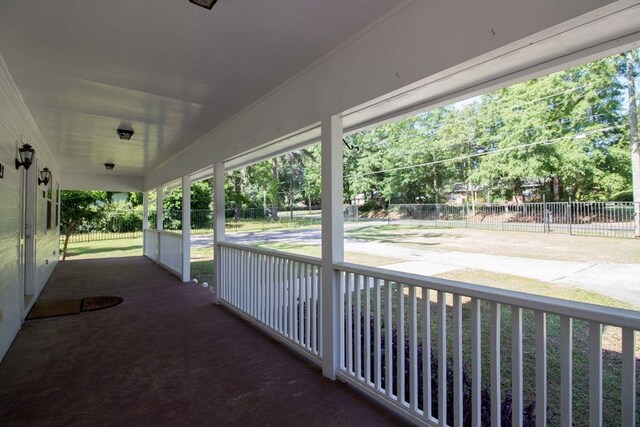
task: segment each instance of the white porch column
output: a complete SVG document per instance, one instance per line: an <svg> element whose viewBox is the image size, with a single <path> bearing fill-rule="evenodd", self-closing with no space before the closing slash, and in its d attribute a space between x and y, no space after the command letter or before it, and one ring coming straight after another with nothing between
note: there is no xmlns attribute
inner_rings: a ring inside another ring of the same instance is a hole
<svg viewBox="0 0 640 427"><path fill-rule="evenodd" d="M343 125L341 116L332 116L322 121L321 126L322 220L322 282L321 286L322 304L322 314L323 374L330 379L335 380L339 361L340 342L339 337L339 279L338 272L334 271L333 264L343 262L344 256L343 178L343 150L342 143Z"/></svg>
<svg viewBox="0 0 640 427"><path fill-rule="evenodd" d="M143 195L143 210L142 227L143 231L148 228L149 224L148 219L149 201L148 192L144 190Z"/></svg>
<svg viewBox="0 0 640 427"><path fill-rule="evenodd" d="M190 187L191 182L190 175L186 175L182 177L182 282L188 282L191 280L190 267L190 256L191 218Z"/></svg>
<svg viewBox="0 0 640 427"><path fill-rule="evenodd" d="M148 214L149 204L149 199L147 191L143 191L143 213L142 217L143 247L143 255L147 255L147 250L146 240L147 238L145 230L149 228Z"/></svg>
<svg viewBox="0 0 640 427"><path fill-rule="evenodd" d="M217 162L214 166L214 202L213 206L214 210L214 248L215 270L215 282L214 303L219 304L221 284L221 258L218 243L225 241L225 193L224 189L225 179L225 167L224 162Z"/></svg>
<svg viewBox="0 0 640 427"><path fill-rule="evenodd" d="M156 204L157 208L156 210L157 214L156 219L156 230L163 230L163 217L164 219L163 210L163 201L164 199L163 186L158 186L157 189Z"/></svg>

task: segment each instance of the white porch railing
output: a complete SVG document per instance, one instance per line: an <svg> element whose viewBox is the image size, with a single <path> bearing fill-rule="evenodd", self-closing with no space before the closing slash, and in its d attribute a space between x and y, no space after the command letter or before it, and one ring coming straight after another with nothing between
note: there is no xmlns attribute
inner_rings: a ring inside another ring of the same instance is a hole
<svg viewBox="0 0 640 427"><path fill-rule="evenodd" d="M321 338L322 333L320 287L320 259L293 255L270 250L226 243L218 243L219 251L217 255L221 257L221 283L217 290L221 302L248 317L256 321L270 332L282 338L296 349L316 361L322 358Z"/></svg>
<svg viewBox="0 0 640 427"><path fill-rule="evenodd" d="M636 409L636 367L635 338L640 326L640 312L614 309L445 280L344 263L333 265L339 277L339 336L336 340L340 355L337 376L360 389L374 399L422 425L484 425L487 415L491 414L492 425L500 425L505 407L512 409L512 425L524 425L535 415L536 425L545 425L550 413L563 425L572 425L573 393L576 375L588 376L587 404L590 425L601 425L603 410L603 372L603 330L617 329L621 335L621 376L618 384L622 397L620 406L622 425L634 425ZM321 338L323 327L320 293L320 260L312 258L220 241L218 248L221 272L218 292L222 303L317 362L322 360ZM574 321L588 325L588 351L583 353L589 362L583 375L574 368ZM558 380L548 369L548 361L559 366L559 390L551 384ZM547 326L558 329L550 340L547 336ZM550 395L560 395L550 405ZM558 356L547 357L557 349Z"/></svg>
<svg viewBox="0 0 640 427"><path fill-rule="evenodd" d="M168 231L151 229L144 229L144 255L157 262L172 272L180 277L182 276L183 257L182 234Z"/></svg>
<svg viewBox="0 0 640 427"><path fill-rule="evenodd" d="M511 388L507 392L511 397L512 425L523 425L523 378L535 378L534 390L528 393L534 396L536 425L545 425L548 415L547 329L548 316L558 316L560 325L560 402L559 413L561 425L572 426L573 388L573 320L588 321L588 372L589 380L588 399L589 425L601 425L603 402L603 327L620 327L622 338L622 405L622 425L634 425L636 407L635 334L640 328L640 312L613 309L444 280L343 263L335 266L340 278L340 354L339 377L365 391L373 397L419 423L429 425L463 425L464 418L473 425L481 425L483 381L482 376L483 366L489 373L490 410L492 425L500 425L505 370L510 372ZM529 357L535 357L535 362L524 377L523 360L523 311L534 323L534 336L529 338ZM510 335L501 334L501 311L507 309L510 315ZM510 357L510 367L500 365L505 351ZM468 306L468 317L463 324L463 304ZM483 335L482 322L489 331L488 335ZM505 341L511 343L505 350L500 349ZM471 340L464 344L463 333ZM488 351L481 344L486 338Z"/></svg>
<svg viewBox="0 0 640 427"><path fill-rule="evenodd" d="M153 229L143 229L143 242L144 246L143 250L143 254L154 261L158 261L158 246L159 238L157 230Z"/></svg>

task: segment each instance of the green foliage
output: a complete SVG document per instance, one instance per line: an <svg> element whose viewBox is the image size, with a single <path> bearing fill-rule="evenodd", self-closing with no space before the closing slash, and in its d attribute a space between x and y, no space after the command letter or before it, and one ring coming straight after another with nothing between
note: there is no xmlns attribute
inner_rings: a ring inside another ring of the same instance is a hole
<svg viewBox="0 0 640 427"><path fill-rule="evenodd" d="M613 194L610 199L612 201L629 202L633 201L633 191L631 190L626 190Z"/></svg>
<svg viewBox="0 0 640 427"><path fill-rule="evenodd" d="M182 202L182 186L172 189L165 197L163 201L163 207L165 219L164 228L168 230L176 230L181 228ZM205 180L192 183L190 189L190 202L192 210L202 210L211 209L212 205L212 189L211 180Z"/></svg>
<svg viewBox="0 0 640 427"><path fill-rule="evenodd" d="M77 225L90 222L100 216L107 201L107 196L106 192L98 191L86 191L62 190L60 195L61 201L61 227L65 235L71 232Z"/></svg>
<svg viewBox="0 0 640 427"><path fill-rule="evenodd" d="M630 189L631 182L630 142L625 90L625 61L623 56L617 55L501 89L458 104L436 109L347 136L344 152L344 202L364 198L370 206L386 203L446 203L451 192L466 200L494 202L541 200L544 194L548 200L609 200L614 194ZM267 160L228 174L225 189L229 209L234 209L233 217L240 218L240 209L264 207L263 213L276 206L306 206L319 204L321 195L320 149L318 145Z"/></svg>

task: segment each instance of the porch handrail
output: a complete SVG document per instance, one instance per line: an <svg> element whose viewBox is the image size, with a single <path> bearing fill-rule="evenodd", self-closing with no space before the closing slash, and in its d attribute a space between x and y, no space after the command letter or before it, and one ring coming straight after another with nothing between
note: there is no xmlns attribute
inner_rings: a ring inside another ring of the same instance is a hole
<svg viewBox="0 0 640 427"><path fill-rule="evenodd" d="M335 269L361 275L418 287L426 287L430 289L452 293L502 304L567 316L581 320L592 321L619 327L625 327L640 330L640 311L608 307L592 304L537 295L523 292L507 290L440 278L425 276L344 262L333 265Z"/></svg>
<svg viewBox="0 0 640 427"><path fill-rule="evenodd" d="M256 246L246 245L228 242L219 242L218 244L221 246L241 250L248 250L263 255L280 257L289 259L293 261L312 265L320 267L322 263L321 259L319 258L291 253L277 250L258 247Z"/></svg>
<svg viewBox="0 0 640 427"><path fill-rule="evenodd" d="M358 388L380 403L422 425L448 425L453 419L456 425L469 415L478 426L489 404L492 425L498 425L504 416L506 403L513 425L521 425L531 406L524 407L525 381L535 377L535 425L546 425L549 410L558 411L562 425L573 424L573 383L581 380L574 378L574 320L584 321L588 332L588 403L581 402L580 410L587 411L590 425L602 425L605 367L603 363L605 327L619 328L621 333L620 421L622 425L634 425L636 406L636 336L640 328L640 313L630 310L611 308L436 278L342 262L332 265L338 277L339 338L340 358L337 376ZM560 401L557 407L549 408L549 382L547 316L557 317L560 372L558 390ZM532 346L535 356L535 376L526 378L524 365L525 345ZM510 355L508 366L511 385L503 394L503 344ZM503 312L510 316L510 342L504 343L502 330ZM463 332L469 332L470 348L463 343ZM525 312L529 313L529 326L533 331L525 331ZM535 335L533 343L526 343L525 333ZM466 400L465 387L470 389L471 400ZM463 318L463 306L468 304L469 311ZM484 382L481 378L486 368L489 372ZM490 387L482 389L488 378ZM488 351L483 349L481 342L488 346ZM470 359L470 367L462 361ZM437 374L436 384L431 379Z"/></svg>

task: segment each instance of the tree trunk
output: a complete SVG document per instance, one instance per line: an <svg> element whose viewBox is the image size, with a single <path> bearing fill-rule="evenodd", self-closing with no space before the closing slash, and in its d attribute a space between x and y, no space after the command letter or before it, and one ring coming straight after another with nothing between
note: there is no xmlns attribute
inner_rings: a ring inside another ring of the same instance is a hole
<svg viewBox="0 0 640 427"><path fill-rule="evenodd" d="M631 147L632 181L634 208L634 213L635 237L640 239L640 155L638 137L638 128L636 102L634 60L632 52L629 52L626 57L626 67L628 86L629 109L628 107Z"/></svg>
<svg viewBox="0 0 640 427"><path fill-rule="evenodd" d="M517 181L513 181L512 183L513 187L513 198L517 204L519 203L518 200L518 195L521 191L520 186Z"/></svg>
<svg viewBox="0 0 640 427"><path fill-rule="evenodd" d="M63 248L63 254L62 261L66 260L67 254L68 242L76 223L72 222L69 226L65 228L65 238Z"/></svg>
<svg viewBox="0 0 640 427"><path fill-rule="evenodd" d="M553 194L554 198L554 202L559 202L561 199L562 193L562 189L560 180L557 176L553 176L552 179Z"/></svg>

